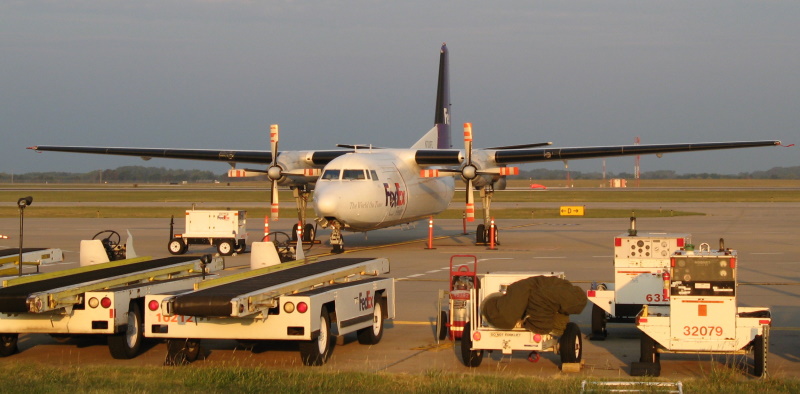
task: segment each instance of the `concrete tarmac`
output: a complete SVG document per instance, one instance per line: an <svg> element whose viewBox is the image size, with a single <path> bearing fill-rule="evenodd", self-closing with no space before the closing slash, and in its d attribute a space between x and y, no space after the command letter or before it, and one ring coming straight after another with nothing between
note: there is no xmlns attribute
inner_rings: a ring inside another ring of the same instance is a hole
<svg viewBox="0 0 800 394"><path fill-rule="evenodd" d="M371 347L358 344L353 335L340 339L329 362L319 369L330 371L359 371L401 373L428 373L434 371L483 374L551 376L561 374L558 355L545 352L537 363L528 362L526 352L504 357L497 352L487 355L479 368L466 368L460 361L459 342L435 342L436 292L447 287L449 257L455 254L477 255L479 272L506 271L564 271L568 279L587 289L592 281L613 282L613 237L627 231L629 219L594 219L574 218L552 219L522 218L498 221L501 243L496 251L474 245L474 223L463 236L462 220L438 220L434 227L434 250L426 249L427 222L420 222L413 228L393 228L362 234L345 234L347 256L389 257L392 277L397 279L397 317L387 323L382 342ZM800 245L797 241L800 203L592 203L585 208L656 209L702 212L706 215L638 219L639 231L690 232L694 244L706 242L715 248L722 237L726 246L739 251L739 306L770 306L773 317L767 372L773 377L800 377ZM27 219L24 223L24 247L61 247L65 252L65 263L42 267L42 272L77 267L79 242L109 228L125 236L126 229L133 233L135 251L140 255L167 256L169 218L165 219ZM103 338L75 338L63 343L42 334L23 334L19 341L20 352L0 362L27 361L58 365L106 364L113 365L161 365L167 352L164 343L152 342L142 354L131 360L112 360ZM584 367L577 375L590 379L628 377L631 363L639 359L639 332L633 324L611 323L606 341L589 341L591 302L580 315L572 316L584 333ZM235 340L203 341L205 358L192 365L252 365L277 368L303 368L294 343L265 343L252 350L238 348ZM748 376L750 358L718 356L666 354L661 356L662 377L678 379L707 376L716 371L736 368ZM19 219L0 219L0 233L11 237L0 241L0 247L16 248L18 244ZM226 258L226 275L249 269L249 253ZM263 218L248 218L250 242L263 236ZM321 229L317 235L324 243L311 249L310 254L322 257L331 249L325 244L330 232ZM272 231L288 231L294 221L288 218L270 224ZM191 246L188 253L215 253L213 247ZM559 203L529 204L530 207L557 208Z"/></svg>

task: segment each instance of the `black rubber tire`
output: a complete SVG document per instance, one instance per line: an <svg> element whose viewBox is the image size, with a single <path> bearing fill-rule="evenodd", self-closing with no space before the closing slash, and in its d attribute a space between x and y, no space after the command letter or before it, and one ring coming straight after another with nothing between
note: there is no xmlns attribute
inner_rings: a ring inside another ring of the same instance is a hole
<svg viewBox="0 0 800 394"><path fill-rule="evenodd" d="M767 360L769 336L769 326L763 326L763 335L757 335L753 341L753 376L760 377L766 375L767 369Z"/></svg>
<svg viewBox="0 0 800 394"><path fill-rule="evenodd" d="M0 357L7 357L14 354L18 351L18 334L0 334Z"/></svg>
<svg viewBox="0 0 800 394"><path fill-rule="evenodd" d="M657 342L648 335L642 332L640 338L640 363L649 363L658 364L660 360L660 353L657 352Z"/></svg>
<svg viewBox="0 0 800 394"><path fill-rule="evenodd" d="M485 225L480 223L477 227L476 234L476 243L479 244L484 244L487 242Z"/></svg>
<svg viewBox="0 0 800 394"><path fill-rule="evenodd" d="M382 338L384 327L383 311L385 306L383 299L376 296L376 301L374 305L372 324L371 326L357 330L357 336L359 344L370 345L374 345L379 343Z"/></svg>
<svg viewBox="0 0 800 394"><path fill-rule="evenodd" d="M335 244L333 245L332 246L332 250L331 252L335 254L339 254L344 253L344 246L340 244Z"/></svg>
<svg viewBox="0 0 800 394"><path fill-rule="evenodd" d="M135 357L139 354L144 337L144 321L141 309L134 300L129 304L128 317L128 323L126 327L126 331L121 333L108 336L108 346L112 357L116 359L130 359Z"/></svg>
<svg viewBox="0 0 800 394"><path fill-rule="evenodd" d="M559 351L562 364L565 363L577 363L581 361L582 357L582 335L580 329L577 324L573 322L569 322L566 327L564 332L559 341L560 348Z"/></svg>
<svg viewBox="0 0 800 394"><path fill-rule="evenodd" d="M304 226L303 238L303 242L311 242L315 240L315 228L312 224L308 223Z"/></svg>
<svg viewBox="0 0 800 394"><path fill-rule="evenodd" d="M449 323L449 319L447 311L442 310L440 313L440 324L437 330L438 338L440 340L444 340L448 335L448 328L447 324Z"/></svg>
<svg viewBox="0 0 800 394"><path fill-rule="evenodd" d="M176 238L172 238L168 244L168 251L173 255L177 255L184 254L187 250L187 246L182 239Z"/></svg>
<svg viewBox="0 0 800 394"><path fill-rule="evenodd" d="M245 252L247 248L246 240L242 239L239 239L237 243L234 250L235 253L240 254Z"/></svg>
<svg viewBox="0 0 800 394"><path fill-rule="evenodd" d="M607 316L606 312L602 308L595 304L593 304L591 319L591 325L592 335L590 339L595 340L605 340L608 334L607 329Z"/></svg>
<svg viewBox="0 0 800 394"><path fill-rule="evenodd" d="M292 243L296 243L298 239L297 237L297 233L299 224L297 223L296 223L292 226L292 230L290 236Z"/></svg>
<svg viewBox="0 0 800 394"><path fill-rule="evenodd" d="M473 342L469 322L465 322L463 334L461 340L461 349L462 361L466 367L477 367L481 364L485 350L471 350Z"/></svg>
<svg viewBox="0 0 800 394"><path fill-rule="evenodd" d="M234 251L234 247L232 242L228 240L223 240L225 241L220 241L217 246L218 253L222 256L228 256L232 255Z"/></svg>
<svg viewBox="0 0 800 394"><path fill-rule="evenodd" d="M326 363L331 353L332 343L330 324L330 317L327 308L323 307L320 316L320 329L311 341L300 341L298 345L302 362L305 366L320 366Z"/></svg>

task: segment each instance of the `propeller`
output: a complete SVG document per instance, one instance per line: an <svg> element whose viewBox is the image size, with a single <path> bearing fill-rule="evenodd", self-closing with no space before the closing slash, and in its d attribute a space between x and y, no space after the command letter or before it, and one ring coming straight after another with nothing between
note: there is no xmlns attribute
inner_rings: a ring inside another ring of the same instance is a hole
<svg viewBox="0 0 800 394"><path fill-rule="evenodd" d="M477 175L477 169L472 162L472 146L473 140L471 123L464 123L464 142L466 159L465 164L461 171L461 176L466 182L466 187L465 191L466 197L466 220L473 223L475 214L474 205L473 180Z"/></svg>
<svg viewBox="0 0 800 394"><path fill-rule="evenodd" d="M271 220L278 220L279 207L278 182L282 175L282 171L281 167L277 165L279 134L279 128L277 124L270 125L270 145L272 156L272 161L267 171L267 175L271 181Z"/></svg>

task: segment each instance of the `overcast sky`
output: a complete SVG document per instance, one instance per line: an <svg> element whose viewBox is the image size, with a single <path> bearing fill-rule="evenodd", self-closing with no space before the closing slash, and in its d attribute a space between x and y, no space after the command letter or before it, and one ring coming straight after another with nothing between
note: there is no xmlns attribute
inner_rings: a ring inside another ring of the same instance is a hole
<svg viewBox="0 0 800 394"><path fill-rule="evenodd" d="M281 149L331 149L338 143L408 147L433 125L439 47L445 41L450 51L454 146L461 147L459 129L462 122L473 122L476 147L552 141L557 146L632 144L638 135L643 143L665 143L780 139L786 144L800 142L800 1L502 1L379 1L375 0L321 1L80 0L70 1L0 1L0 172L85 171L131 165L227 170L226 164L160 159L144 162L135 158L28 151L31 145L68 145L248 149L269 148L268 125L281 124ZM664 170L730 173L800 165L800 150L795 147L754 149L641 157L641 171ZM609 171L633 172L633 157L606 159ZM601 159L570 161L572 170L601 171ZM562 163L523 167L559 169Z"/></svg>

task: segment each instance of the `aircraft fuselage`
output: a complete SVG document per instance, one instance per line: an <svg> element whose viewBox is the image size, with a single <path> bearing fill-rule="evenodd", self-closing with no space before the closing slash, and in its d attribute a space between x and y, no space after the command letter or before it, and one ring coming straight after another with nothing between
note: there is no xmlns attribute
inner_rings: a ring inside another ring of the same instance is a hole
<svg viewBox="0 0 800 394"><path fill-rule="evenodd" d="M337 221L350 231L368 231L416 221L441 212L447 208L454 193L454 181L453 177L433 178L423 178L419 176L420 168L414 161L415 150L405 149L381 149L369 151L360 151L339 156L325 166L320 177L316 183L313 199L313 206L318 217Z"/></svg>

